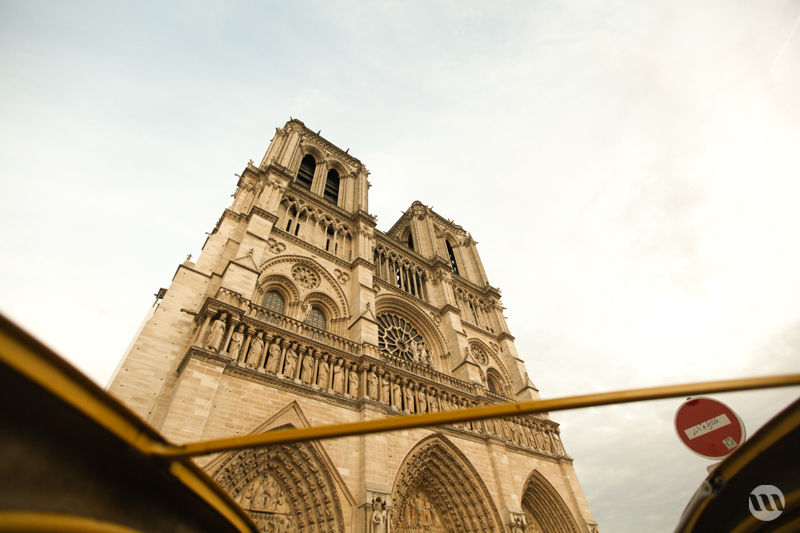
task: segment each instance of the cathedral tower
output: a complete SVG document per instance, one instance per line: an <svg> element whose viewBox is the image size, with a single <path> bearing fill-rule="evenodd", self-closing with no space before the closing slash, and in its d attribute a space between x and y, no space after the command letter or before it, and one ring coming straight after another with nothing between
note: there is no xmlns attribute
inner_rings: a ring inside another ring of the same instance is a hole
<svg viewBox="0 0 800 533"><path fill-rule="evenodd" d="M176 444L284 428L342 423L519 400L539 399L503 317L499 290L490 285L474 241L464 229L416 201L385 234L368 211L368 171L360 161L306 128L300 120L290 120L274 137L260 165L248 164L240 178L232 205L222 214L196 262L183 261L158 307L139 332L108 388ZM543 414L218 454L198 461L252 516L263 531L386 532L591 532L597 529L555 423Z"/></svg>

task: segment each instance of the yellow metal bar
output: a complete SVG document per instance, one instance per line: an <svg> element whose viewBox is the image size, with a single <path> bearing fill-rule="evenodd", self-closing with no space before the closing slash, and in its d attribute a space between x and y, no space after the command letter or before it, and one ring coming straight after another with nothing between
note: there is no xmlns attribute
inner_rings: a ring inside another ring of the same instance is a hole
<svg viewBox="0 0 800 533"><path fill-rule="evenodd" d="M143 454L151 454L152 449L168 446L159 433L117 400L107 393L48 348L0 314L0 364L6 365L75 409ZM255 525L252 520L221 487L216 484L201 468L188 461L169 464L171 474L201 498L240 531L245 532L255 531ZM54 520L61 520L65 515L55 515L44 513L16 513L0 512L0 531L94 531L123 532L122 528L115 530L103 521L92 525L87 518L66 516L63 528L48 526ZM10 529L3 529L8 523L18 524Z"/></svg>
<svg viewBox="0 0 800 533"><path fill-rule="evenodd" d="M91 533L142 533L137 529L129 528L118 524L81 516L29 511L0 511L0 532L30 532Z"/></svg>
<svg viewBox="0 0 800 533"><path fill-rule="evenodd" d="M645 388L583 395L554 399L499 404L452 411L403 416L351 423L295 429L282 430L175 446L153 442L150 452L156 455L174 458L194 457L213 453L272 445L335 438L477 420L623 403L733 391L800 385L800 374L737 379Z"/></svg>

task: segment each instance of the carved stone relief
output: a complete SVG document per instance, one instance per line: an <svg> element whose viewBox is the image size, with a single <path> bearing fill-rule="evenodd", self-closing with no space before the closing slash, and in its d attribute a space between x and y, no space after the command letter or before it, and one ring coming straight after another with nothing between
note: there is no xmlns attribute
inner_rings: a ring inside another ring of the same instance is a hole
<svg viewBox="0 0 800 533"><path fill-rule="evenodd" d="M270 252L277 254L281 253L286 250L286 244L282 243L271 237L267 241L268 247Z"/></svg>
<svg viewBox="0 0 800 533"><path fill-rule="evenodd" d="M410 497L401 511L400 514L402 518L396 529L398 531L437 533L447 533L448 530L444 527L440 513L432 503L432 499L422 488L418 488Z"/></svg>
<svg viewBox="0 0 800 533"><path fill-rule="evenodd" d="M303 287L309 289L314 289L320 285L320 276L313 270L307 266L302 264L297 264L291 269L292 276L297 283Z"/></svg>
<svg viewBox="0 0 800 533"><path fill-rule="evenodd" d="M334 274L336 278L339 283L343 284L349 281L350 277L349 273L344 272L339 269L335 269Z"/></svg>
<svg viewBox="0 0 800 533"><path fill-rule="evenodd" d="M344 523L341 505L334 482L327 465L312 444L291 444L234 453L217 467L212 476L251 516L263 533L297 533L305 531L313 531L323 533L344 533Z"/></svg>
<svg viewBox="0 0 800 533"><path fill-rule="evenodd" d="M419 443L405 459L395 480L392 496L394 512L392 519L392 532L441 533L447 532L472 533L496 531L503 526L492 499L478 473L463 454L454 445L441 435L432 435Z"/></svg>

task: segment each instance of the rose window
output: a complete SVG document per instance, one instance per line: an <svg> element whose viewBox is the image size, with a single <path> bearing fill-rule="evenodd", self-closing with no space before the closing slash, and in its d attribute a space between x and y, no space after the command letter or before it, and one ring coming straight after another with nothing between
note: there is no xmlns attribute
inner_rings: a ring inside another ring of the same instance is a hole
<svg viewBox="0 0 800 533"><path fill-rule="evenodd" d="M295 280L299 284L305 288L310 289L316 288L320 283L320 277L313 269L301 264L296 264L292 269L292 276Z"/></svg>
<svg viewBox="0 0 800 533"><path fill-rule="evenodd" d="M486 353L484 349L480 346L476 344L471 344L470 348L474 358L479 364L484 366L488 365L488 358Z"/></svg>
<svg viewBox="0 0 800 533"><path fill-rule="evenodd" d="M393 356L431 366L431 356L421 336L414 327L402 318L393 314L383 314L377 317L378 325L379 349Z"/></svg>

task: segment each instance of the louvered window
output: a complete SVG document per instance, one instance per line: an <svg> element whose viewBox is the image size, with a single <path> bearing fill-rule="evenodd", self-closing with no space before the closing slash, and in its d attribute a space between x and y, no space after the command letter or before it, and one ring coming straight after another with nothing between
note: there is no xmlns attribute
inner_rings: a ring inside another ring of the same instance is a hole
<svg viewBox="0 0 800 533"><path fill-rule="evenodd" d="M449 257L453 271L457 274L459 274L459 272L454 251L449 241L446 240L446 246Z"/></svg>
<svg viewBox="0 0 800 533"><path fill-rule="evenodd" d="M310 190L311 188L316 167L316 162L313 156L307 154L302 160L297 176L296 181L300 186Z"/></svg>
<svg viewBox="0 0 800 533"><path fill-rule="evenodd" d="M323 198L335 204L339 203L338 202L339 189L340 179L339 174L336 170L332 169L328 172Z"/></svg>

